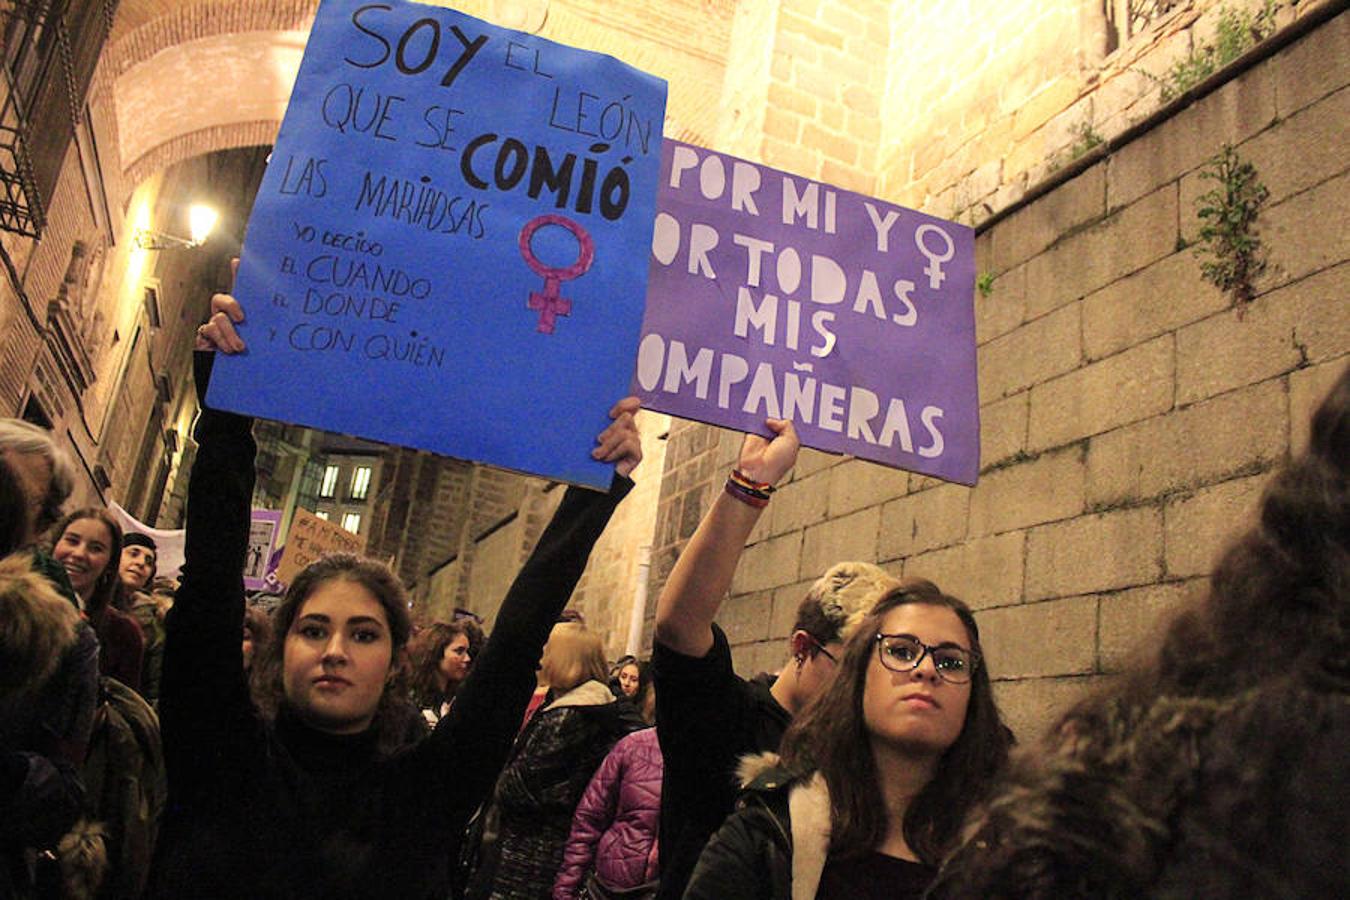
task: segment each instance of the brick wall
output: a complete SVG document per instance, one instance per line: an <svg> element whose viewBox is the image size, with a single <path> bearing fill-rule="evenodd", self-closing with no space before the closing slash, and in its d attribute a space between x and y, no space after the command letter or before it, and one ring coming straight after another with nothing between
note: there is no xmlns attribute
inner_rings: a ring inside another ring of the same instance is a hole
<svg viewBox="0 0 1350 900"><path fill-rule="evenodd" d="M31 388L38 391L58 438L72 454L79 476L71 504L130 502L136 512L147 516L163 461L171 470L177 455L168 452L162 429L174 425L165 416L190 389L182 374L187 369L189 330L196 327L212 291L225 286L219 278L222 256L230 255L229 238L192 253L139 251L131 241L132 230L140 225L182 234L186 225L171 218L185 198L179 194L202 183L228 197L255 190L257 170L244 154L225 164L200 158L131 181L118 165L118 131L106 49L87 96L87 119L93 139L104 198L84 173L95 165L94 157L82 161L76 142L69 144L48 210L48 224L39 242L4 234L4 247L16 267L19 284L41 326L35 329L9 279L0 279L0 403L7 415L19 413ZM80 342L92 368L92 385L79 395L52 371L40 367L49 305L63 290L79 293L71 312ZM161 327L152 331L145 318L144 289L151 284L158 286ZM151 372L169 375L171 396L166 407L158 403ZM72 264L77 241L90 263L84 272ZM92 205L105 203L110 217L105 230ZM93 473L101 465L111 485L100 489ZM79 283L62 286L73 272ZM143 338L133 340L139 326Z"/></svg>
<svg viewBox="0 0 1350 900"><path fill-rule="evenodd" d="M974 490L807 450L752 536L722 615L741 672L780 665L794 606L808 582L830 563L850 557L877 561L898 574L928 576L977 607L1000 703L1017 731L1030 737L1079 692L1110 677L1157 628L1162 615L1199 594L1218 549L1249 515L1272 468L1304 443L1309 412L1350 359L1350 245L1343 223L1350 219L1350 182L1341 137L1350 97L1350 17L1342 14L978 235L979 270L994 275L992 294L976 300L984 469ZM1200 167L1227 141L1254 165L1271 194L1258 223L1271 262L1251 303L1241 307L1201 280L1194 247ZM740 438L706 426L677 422L672 428L661 494L652 577L653 594L725 476Z"/></svg>
<svg viewBox="0 0 1350 900"><path fill-rule="evenodd" d="M562 498L564 491L560 485L547 486L537 479L531 479L512 516L508 516L496 529L472 542L472 554L460 553L465 562L459 566L463 606L484 618L490 630L506 593L542 529Z"/></svg>

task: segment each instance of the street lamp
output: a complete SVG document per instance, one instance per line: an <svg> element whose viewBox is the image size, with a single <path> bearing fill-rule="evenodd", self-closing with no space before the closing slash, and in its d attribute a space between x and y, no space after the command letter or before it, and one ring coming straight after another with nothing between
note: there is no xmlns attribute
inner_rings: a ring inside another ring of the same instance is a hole
<svg viewBox="0 0 1350 900"><path fill-rule="evenodd" d="M202 204L193 204L189 210L189 229L190 237L184 238L147 228L136 228L133 235L133 242L136 247L143 250L190 249L200 246L206 241L219 218L218 212L212 207Z"/></svg>

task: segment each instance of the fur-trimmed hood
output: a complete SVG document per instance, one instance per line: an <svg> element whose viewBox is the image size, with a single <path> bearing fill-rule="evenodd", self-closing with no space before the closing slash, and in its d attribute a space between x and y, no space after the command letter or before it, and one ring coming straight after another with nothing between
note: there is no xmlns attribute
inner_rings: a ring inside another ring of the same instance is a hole
<svg viewBox="0 0 1350 900"><path fill-rule="evenodd" d="M64 652L74 640L79 613L42 575L33 571L31 557L28 553L12 554L0 561L0 699L38 687L50 677Z"/></svg>
<svg viewBox="0 0 1350 900"><path fill-rule="evenodd" d="M616 698L606 685L593 679L584 682L571 690L561 695L547 705L542 709L546 710L572 706L598 706L605 705L615 702Z"/></svg>
<svg viewBox="0 0 1350 900"><path fill-rule="evenodd" d="M796 776L783 767L778 753L766 752L743 756L738 764L737 775L744 790L757 791L787 791L788 827L792 844L792 900L812 900L816 895L829 852L831 829L831 804L828 790L823 774L816 772L804 777Z"/></svg>

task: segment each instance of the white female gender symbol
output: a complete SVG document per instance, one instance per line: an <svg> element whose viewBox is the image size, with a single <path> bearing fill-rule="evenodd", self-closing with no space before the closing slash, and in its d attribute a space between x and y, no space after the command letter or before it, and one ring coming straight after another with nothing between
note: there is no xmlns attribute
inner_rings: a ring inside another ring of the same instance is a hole
<svg viewBox="0 0 1350 900"><path fill-rule="evenodd" d="M954 245L950 236L942 228L927 222L917 228L914 235L915 243L919 250L929 261L929 265L924 268L924 273L928 275L930 288L937 290L946 276L942 269L942 264L952 259L954 252ZM937 233L945 244L945 249L942 254L935 253L925 245L924 238L931 233Z"/></svg>

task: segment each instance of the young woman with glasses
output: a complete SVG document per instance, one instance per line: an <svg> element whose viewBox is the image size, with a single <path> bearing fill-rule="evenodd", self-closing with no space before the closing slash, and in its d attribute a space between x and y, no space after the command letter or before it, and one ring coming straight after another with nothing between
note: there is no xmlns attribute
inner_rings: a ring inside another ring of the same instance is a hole
<svg viewBox="0 0 1350 900"><path fill-rule="evenodd" d="M845 644L832 684L796 718L784 738L782 756L747 760L741 770L746 789L736 811L704 850L685 897L726 898L919 898L935 876L937 863L956 840L964 815L982 796L1005 760L1012 737L1000 720L980 650L978 630L968 606L924 580L911 580L881 596Z"/></svg>

